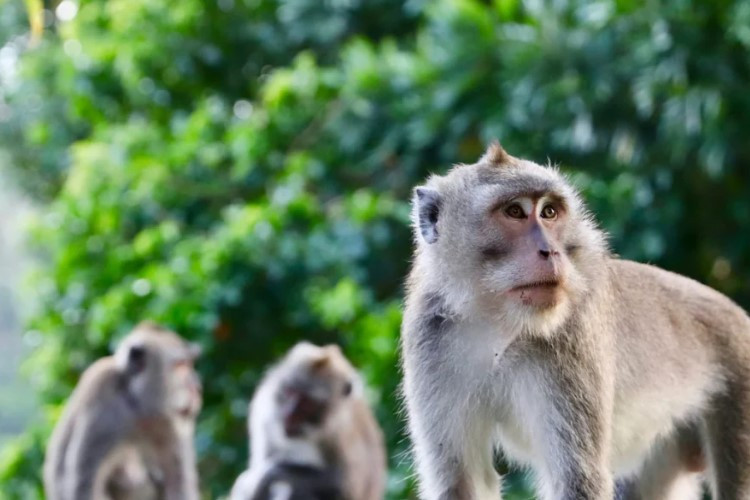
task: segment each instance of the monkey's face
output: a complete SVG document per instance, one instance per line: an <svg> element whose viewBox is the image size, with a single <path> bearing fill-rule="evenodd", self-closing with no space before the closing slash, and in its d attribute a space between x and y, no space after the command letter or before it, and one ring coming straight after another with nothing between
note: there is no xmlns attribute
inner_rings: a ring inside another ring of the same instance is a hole
<svg viewBox="0 0 750 500"><path fill-rule="evenodd" d="M352 395L357 375L337 346L318 347L307 343L301 343L296 346L285 361L289 368L286 376L282 381L276 396L284 431L288 437L307 437L323 432L334 421L343 403Z"/></svg>
<svg viewBox="0 0 750 500"><path fill-rule="evenodd" d="M507 157L507 164L497 165L484 160L477 164L457 167L443 177L433 177L426 186L416 189L414 217L419 246L418 261L423 273L431 274L435 284L444 292L447 300L457 309L477 309L519 321L526 326L534 327L534 322L558 321L564 317L570 303L586 290L586 277L581 271L582 247L592 244L590 222L576 193L557 171L528 162Z"/></svg>
<svg viewBox="0 0 750 500"><path fill-rule="evenodd" d="M279 394L278 402L285 434L290 437L300 437L321 427L324 419L329 409L329 394L317 394L314 385L307 381L293 381L283 386Z"/></svg>
<svg viewBox="0 0 750 500"><path fill-rule="evenodd" d="M174 414L187 419L193 419L197 417L202 405L202 385L194 366L194 358L186 356L181 359L173 359L169 371L168 377L170 388L170 406Z"/></svg>
<svg viewBox="0 0 750 500"><path fill-rule="evenodd" d="M541 310L555 307L565 299L565 289L571 268L565 253L563 240L568 214L564 200L554 192L516 193L500 193L495 203L489 207L479 238L483 240L483 245L478 248L482 262L480 269L484 285L492 292L500 292L500 298Z"/></svg>
<svg viewBox="0 0 750 500"><path fill-rule="evenodd" d="M115 355L122 370L128 380L129 390L145 413L162 413L185 418L196 418L202 403L202 390L199 378L194 368L194 362L201 350L195 345L185 341L175 333L149 323L140 325L122 341Z"/></svg>

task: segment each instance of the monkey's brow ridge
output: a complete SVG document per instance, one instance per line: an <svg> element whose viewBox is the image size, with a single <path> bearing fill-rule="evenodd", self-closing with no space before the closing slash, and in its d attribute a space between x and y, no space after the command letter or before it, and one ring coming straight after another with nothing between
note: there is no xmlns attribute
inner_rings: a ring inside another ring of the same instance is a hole
<svg viewBox="0 0 750 500"><path fill-rule="evenodd" d="M555 203L566 207L565 199L563 195L553 190L536 189L528 190L520 190L504 189L496 196L492 205L492 210L498 209L506 205L515 199L525 197L535 199L539 199L543 197L548 197Z"/></svg>

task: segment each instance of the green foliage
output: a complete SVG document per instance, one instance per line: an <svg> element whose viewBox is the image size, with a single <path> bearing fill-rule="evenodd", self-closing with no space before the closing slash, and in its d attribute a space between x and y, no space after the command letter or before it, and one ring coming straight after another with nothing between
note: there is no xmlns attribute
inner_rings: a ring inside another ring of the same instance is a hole
<svg viewBox="0 0 750 500"><path fill-rule="evenodd" d="M428 4L390 0L341 2L246 0L158 2L83 1L74 20L55 24L39 46L24 52L18 81L0 87L0 107L7 100L11 114L0 122L0 139L25 187L49 201L33 230L37 248L46 258L33 287L43 306L30 325L29 339L39 344L26 369L41 392L48 414L6 452L0 466L0 489L12 498L32 498L38 491L43 442L80 372L144 316L162 321L205 346L199 367L207 390L197 440L204 490L212 497L225 493L246 462L245 405L264 367L299 339L339 343L363 372L388 440L391 462L390 498L410 496L410 469L397 394L399 379L397 353L401 290L409 259L408 201L411 188L431 171L443 171L456 161L475 161L488 141L498 136L512 154L560 162L578 183L622 255L653 262L705 281L750 306L750 144L744 138L750 115L746 84L750 77L750 11L743 1L717 3L601 1L542 2L443 0ZM509 481L509 494L525 498L524 482L515 477Z"/></svg>

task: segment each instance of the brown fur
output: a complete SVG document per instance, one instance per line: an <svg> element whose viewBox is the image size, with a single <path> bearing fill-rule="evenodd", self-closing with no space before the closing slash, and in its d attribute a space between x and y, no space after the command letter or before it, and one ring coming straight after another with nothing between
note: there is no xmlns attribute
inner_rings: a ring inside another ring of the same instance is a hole
<svg viewBox="0 0 750 500"><path fill-rule="evenodd" d="M498 141L494 141L488 148L482 160L483 161L499 166L501 166L513 162L514 158L508 154Z"/></svg>

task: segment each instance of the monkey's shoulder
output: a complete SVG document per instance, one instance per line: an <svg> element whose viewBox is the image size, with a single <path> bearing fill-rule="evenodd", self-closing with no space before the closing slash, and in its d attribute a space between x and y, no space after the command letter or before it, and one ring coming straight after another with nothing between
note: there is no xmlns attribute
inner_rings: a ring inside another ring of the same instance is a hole
<svg viewBox="0 0 750 500"><path fill-rule="evenodd" d="M450 308L446 299L439 291L420 291L407 298L402 325L402 338L403 346L406 351L422 352L440 350L447 333L453 330L456 326L455 315Z"/></svg>
<svg viewBox="0 0 750 500"><path fill-rule="evenodd" d="M67 419L73 418L74 415L85 416L87 421L96 421L98 426L108 427L105 421L113 420L120 422L119 426L124 433L125 429L124 422L131 422L135 417L135 408L137 404L127 390L125 380L112 357L105 357L96 361L85 370L66 405L65 415Z"/></svg>
<svg viewBox="0 0 750 500"><path fill-rule="evenodd" d="M107 395L116 391L120 379L120 375L118 371L113 357L107 356L96 361L92 364L83 372L75 389L73 397L83 402L94 403Z"/></svg>

